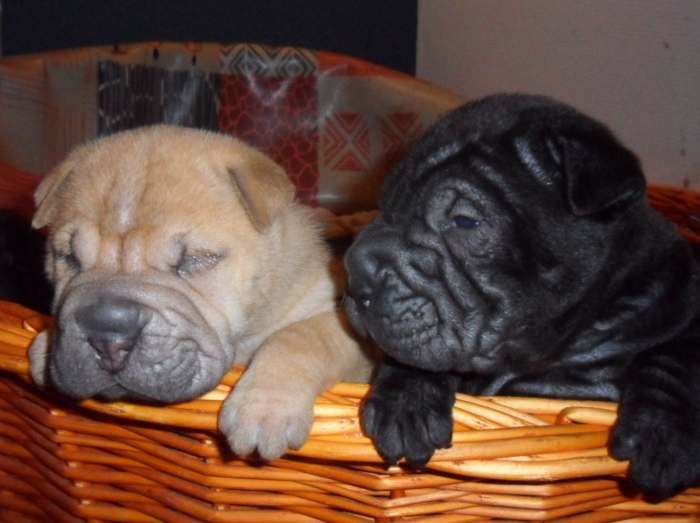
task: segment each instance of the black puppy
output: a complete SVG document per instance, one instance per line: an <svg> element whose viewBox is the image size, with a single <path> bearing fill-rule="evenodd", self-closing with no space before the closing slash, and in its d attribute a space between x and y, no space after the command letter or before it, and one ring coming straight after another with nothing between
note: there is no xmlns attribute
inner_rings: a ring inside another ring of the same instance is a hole
<svg viewBox="0 0 700 523"><path fill-rule="evenodd" d="M630 477L639 489L653 497L664 498L700 482L700 268L691 246L679 236L671 224L650 208L645 198L645 181L637 158L617 141L607 128L570 107L540 96L498 95L470 103L452 112L427 131L385 181L376 219L359 236L345 258L350 280L346 308L354 328L371 336L386 353L362 412L362 424L381 454L392 463L403 457L412 464L424 464L436 449L450 445L452 428L451 411L456 391L490 395L501 394L612 400L622 403L610 446L613 457L631 460Z"/></svg>

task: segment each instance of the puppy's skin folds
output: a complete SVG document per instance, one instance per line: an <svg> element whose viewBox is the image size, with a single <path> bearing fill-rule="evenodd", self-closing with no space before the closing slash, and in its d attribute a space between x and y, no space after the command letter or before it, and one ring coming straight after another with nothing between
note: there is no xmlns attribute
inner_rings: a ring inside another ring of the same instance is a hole
<svg viewBox="0 0 700 523"><path fill-rule="evenodd" d="M565 105L543 97L502 94L462 106L432 127L385 180L378 218L361 233L345 258L350 281L346 308L355 327L375 340L387 354L362 413L364 428L389 462L403 457L415 464L426 463L435 449L449 445L450 414L455 392L617 400L621 408L610 447L614 457L630 460L630 480L650 497L664 498L700 481L700 270L694 249L676 233L674 226L651 209L645 198L645 181L638 160L603 125Z"/></svg>
<svg viewBox="0 0 700 523"><path fill-rule="evenodd" d="M177 127L155 126L116 134L79 147L42 182L36 193L35 227L49 227L47 272L55 288L56 329L37 338L30 350L33 379L73 397L133 398L158 402L189 401L213 388L234 363L249 367L222 408L218 423L234 451L244 456L255 451L268 460L305 443L312 420L312 405L317 394L338 380L366 380L371 364L335 310L334 289L328 266L329 256L311 212L293 201L293 187L280 167L261 153L229 136Z"/></svg>

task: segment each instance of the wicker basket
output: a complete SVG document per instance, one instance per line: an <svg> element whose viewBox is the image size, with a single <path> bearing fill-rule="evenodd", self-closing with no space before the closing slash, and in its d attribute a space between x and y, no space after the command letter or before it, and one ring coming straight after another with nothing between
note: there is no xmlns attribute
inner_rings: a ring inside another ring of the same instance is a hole
<svg viewBox="0 0 700 523"><path fill-rule="evenodd" d="M670 522L700 519L700 489L692 489L658 505L625 496L620 488L627 464L610 459L605 446L617 413L613 403L501 397L489 398L459 395L454 410L455 429L452 448L437 452L424 472L412 472L399 467L386 468L359 429L357 408L368 386L341 383L317 399L312 437L302 449L270 463L248 462L229 455L216 431L216 412L240 373L230 372L217 388L196 401L165 407L86 401L76 404L35 389L28 378L27 345L49 320L13 303L0 304L0 404L0 517L1 521L242 522L329 522L396 521L451 522L494 520L627 521L657 518ZM679 224L683 234L700 242L700 195L680 190L656 187L648 192L653 204ZM355 231L357 222L336 223L334 235Z"/></svg>

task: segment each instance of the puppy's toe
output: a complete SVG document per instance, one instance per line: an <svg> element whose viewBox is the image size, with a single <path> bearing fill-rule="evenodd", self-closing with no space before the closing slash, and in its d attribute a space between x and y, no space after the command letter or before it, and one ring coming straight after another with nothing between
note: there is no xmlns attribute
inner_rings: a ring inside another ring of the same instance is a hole
<svg viewBox="0 0 700 523"><path fill-rule="evenodd" d="M249 456L255 449L255 442L257 439L257 433L258 427L250 424L245 425L238 422L241 417L245 418L245 415L241 416L241 410L245 407L235 402L233 397L229 397L224 403L218 418L218 426L219 430L226 438L228 444L232 451L240 456Z"/></svg>
<svg viewBox="0 0 700 523"><path fill-rule="evenodd" d="M420 414L412 413L406 417L402 428L406 461L414 467L421 467L425 465L433 455L436 445L431 439L428 427L426 425L427 419Z"/></svg>
<svg viewBox="0 0 700 523"><path fill-rule="evenodd" d="M304 444L308 438L311 427L313 423L313 410L310 408L303 412L298 412L297 417L288 419L286 431L286 439L288 448L296 450L300 449Z"/></svg>
<svg viewBox="0 0 700 523"><path fill-rule="evenodd" d="M641 432L636 432L632 429L618 426L616 430L613 433L610 444L610 452L617 460L629 460L637 453L641 443Z"/></svg>
<svg viewBox="0 0 700 523"><path fill-rule="evenodd" d="M378 402L372 398L368 398L363 405L360 414L360 420L361 428L368 437L373 438L377 433L378 418L382 409Z"/></svg>
<svg viewBox="0 0 700 523"><path fill-rule="evenodd" d="M451 446L453 427L451 413L449 409L444 409L441 411L430 411L427 416L427 424L430 440L439 448L447 448Z"/></svg>
<svg viewBox="0 0 700 523"><path fill-rule="evenodd" d="M269 415L261 421L255 445L259 456L264 460L273 460L283 455L288 450L288 443L286 435L286 420L285 416Z"/></svg>
<svg viewBox="0 0 700 523"><path fill-rule="evenodd" d="M231 449L237 456L244 457L248 456L254 453L257 447L258 435L258 426L245 426L243 427L238 427L225 435L231 448Z"/></svg>
<svg viewBox="0 0 700 523"><path fill-rule="evenodd" d="M404 446L404 438L400 426L395 418L389 416L384 419L379 421L376 434L373 439L377 451L388 464L395 464L405 455Z"/></svg>

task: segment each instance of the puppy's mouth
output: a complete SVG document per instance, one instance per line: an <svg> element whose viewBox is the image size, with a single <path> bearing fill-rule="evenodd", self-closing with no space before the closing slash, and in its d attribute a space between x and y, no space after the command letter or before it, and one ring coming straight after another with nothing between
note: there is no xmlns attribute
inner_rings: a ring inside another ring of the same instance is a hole
<svg viewBox="0 0 700 523"><path fill-rule="evenodd" d="M360 301L347 295L345 301L345 307L351 323L355 329L371 338L391 357L405 364L433 371L449 370L453 364L451 355L444 342L442 325L435 305L425 297L412 295L408 296L390 292L386 292L371 300Z"/></svg>
<svg viewBox="0 0 700 523"><path fill-rule="evenodd" d="M122 362L116 368L113 362L105 363L106 358L86 340L68 336L60 336L54 345L49 368L49 378L60 391L69 396L80 399L97 396L109 399L130 398L160 402L184 401L200 395L215 386L220 377L213 367L219 367L216 363L212 364L201 344L189 339L156 337L145 334L136 342Z"/></svg>
<svg viewBox="0 0 700 523"><path fill-rule="evenodd" d="M199 356L202 352L200 346L191 339L184 340L162 340L158 343L145 344L132 354L128 363L122 370L113 374L114 381L127 391L127 395L142 399L146 399L164 402L189 399L193 395L198 395L196 391L187 391L201 379L198 375L200 371L200 360Z"/></svg>
<svg viewBox="0 0 700 523"><path fill-rule="evenodd" d="M433 304L425 298L419 297L411 297L407 298L397 298L391 301L391 307L373 312L371 302L368 308L370 309L365 317L369 321L371 333L382 333L388 338L394 340L395 344L402 346L415 345L422 345L438 334L438 320L436 310Z"/></svg>
<svg viewBox="0 0 700 523"><path fill-rule="evenodd" d="M471 308L449 299L449 292L437 284L432 287L424 284L417 290L396 271L387 271L384 280L375 288L369 297L346 295L345 308L350 322L357 332L372 339L388 355L401 363L434 372L444 371L471 372L486 374L492 373L502 365L502 358L497 351L487 349L487 316L476 301ZM441 293L437 299L431 299L431 292Z"/></svg>
<svg viewBox="0 0 700 523"><path fill-rule="evenodd" d="M131 298L135 294L99 291L95 292L76 292L76 296L68 296L57 314L57 326L49 358L48 378L60 392L77 399L99 396L106 399L126 398L159 402L174 402L190 400L212 389L232 364L233 354L225 349L224 342L203 318L196 307L178 292L171 289L153 288L153 295L146 298L142 291L138 299Z"/></svg>

